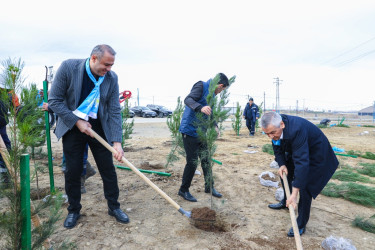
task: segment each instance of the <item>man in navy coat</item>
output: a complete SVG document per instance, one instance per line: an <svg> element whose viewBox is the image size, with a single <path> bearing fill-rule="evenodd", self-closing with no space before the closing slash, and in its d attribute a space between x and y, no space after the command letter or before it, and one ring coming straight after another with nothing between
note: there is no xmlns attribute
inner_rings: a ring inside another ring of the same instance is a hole
<svg viewBox="0 0 375 250"><path fill-rule="evenodd" d="M259 118L259 110L258 106L254 103L253 98L251 97L245 107L243 115L244 119L246 119L246 125L249 130L250 133L249 134L250 136L254 136L255 130L255 126L256 122Z"/></svg>
<svg viewBox="0 0 375 250"><path fill-rule="evenodd" d="M275 112L270 112L263 115L261 119L262 130L271 138L275 156L275 159L280 167L278 172L280 176L285 172L287 176L289 187L293 189L289 200L285 199L277 204L270 204L269 207L273 209L278 209L285 208L291 205L296 208L298 194L300 195L297 222L300 234L304 234L306 225L309 219L312 199L316 197L321 192L332 176L337 168L339 163L327 138L318 127L305 119L300 117L285 115L280 115ZM292 227L287 235L290 237L295 237Z"/></svg>

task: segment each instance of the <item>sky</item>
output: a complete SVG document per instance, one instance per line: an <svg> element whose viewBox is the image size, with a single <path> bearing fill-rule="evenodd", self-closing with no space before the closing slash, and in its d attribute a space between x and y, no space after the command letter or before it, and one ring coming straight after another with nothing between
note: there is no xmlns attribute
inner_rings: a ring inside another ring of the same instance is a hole
<svg viewBox="0 0 375 250"><path fill-rule="evenodd" d="M56 71L62 61L71 58L87 58L96 44L110 44L117 52L115 64L111 69L118 74L120 91L130 90L133 94L129 104L136 105L139 92L139 105L158 104L172 109L177 105L177 96L185 97L197 81L206 81L221 72L230 77L236 74L236 81L229 89L230 94L228 106L234 106L238 101L243 109L250 95L259 106L265 100L266 109L275 108L276 90L275 77L281 79L279 88L280 106L284 109L295 109L298 101L298 108L321 111L337 110L344 111L357 110L373 105L375 100L374 70L375 66L375 1L367 0L347 1L343 0L289 1L240 1L202 0L181 1L175 0L139 1L75 1L69 0L61 1L22 0L2 2L0 18L0 60L11 58L20 58L25 62L24 75L27 83L35 82L41 89L45 74L45 66L53 66Z"/></svg>

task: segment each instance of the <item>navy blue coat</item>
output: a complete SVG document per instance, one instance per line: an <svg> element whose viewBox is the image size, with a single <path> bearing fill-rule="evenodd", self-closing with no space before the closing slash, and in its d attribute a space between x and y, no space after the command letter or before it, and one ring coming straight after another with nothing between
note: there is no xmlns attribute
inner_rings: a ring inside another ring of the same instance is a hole
<svg viewBox="0 0 375 250"><path fill-rule="evenodd" d="M300 117L285 115L281 115L285 126L283 130L283 138L280 146L273 145L275 156L275 160L278 162L279 166L286 165L286 152L290 155L295 166L294 175L294 179L292 185L294 187L307 190L311 195L315 199L328 182L336 170L339 163L326 136L323 133L318 127L305 119Z"/></svg>
<svg viewBox="0 0 375 250"><path fill-rule="evenodd" d="M244 118L255 122L257 117L259 118L259 110L258 106L254 103L250 106L250 105L251 104L247 103L245 108L244 111L243 115L246 117Z"/></svg>

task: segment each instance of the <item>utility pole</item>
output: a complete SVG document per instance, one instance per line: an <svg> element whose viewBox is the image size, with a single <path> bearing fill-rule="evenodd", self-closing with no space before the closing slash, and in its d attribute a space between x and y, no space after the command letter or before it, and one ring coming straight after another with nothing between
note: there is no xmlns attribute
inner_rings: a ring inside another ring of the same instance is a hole
<svg viewBox="0 0 375 250"><path fill-rule="evenodd" d="M298 114L298 99L296 102L296 114Z"/></svg>
<svg viewBox="0 0 375 250"><path fill-rule="evenodd" d="M139 107L139 88L137 88L137 101Z"/></svg>
<svg viewBox="0 0 375 250"><path fill-rule="evenodd" d="M263 112L264 114L266 112L265 99L265 91L264 93L264 100L263 105L264 103Z"/></svg>
<svg viewBox="0 0 375 250"><path fill-rule="evenodd" d="M305 117L305 99L303 99L303 117Z"/></svg>
<svg viewBox="0 0 375 250"><path fill-rule="evenodd" d="M280 113L280 103L279 90L279 86L282 81L282 80L279 79L279 77L274 78L275 82L274 82L276 85L276 106L275 108L277 113Z"/></svg>

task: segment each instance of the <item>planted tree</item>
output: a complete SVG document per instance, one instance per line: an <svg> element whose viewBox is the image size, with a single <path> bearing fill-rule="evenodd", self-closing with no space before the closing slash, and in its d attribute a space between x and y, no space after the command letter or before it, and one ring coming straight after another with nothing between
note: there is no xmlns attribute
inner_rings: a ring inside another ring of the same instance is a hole
<svg viewBox="0 0 375 250"><path fill-rule="evenodd" d="M134 123L134 119L131 119L130 123L129 120L129 116L130 118L129 112L129 108L128 99L125 100L124 108L123 108L121 113L122 117L122 145L123 149L125 146L125 140L131 138L130 136L133 132Z"/></svg>
<svg viewBox="0 0 375 250"><path fill-rule="evenodd" d="M6 109L9 113L8 117L11 146L8 150L2 147L1 152L8 170L9 176L9 188L4 188L0 189L1 194L9 201L1 204L1 206L6 206L6 212L0 214L0 230L4 244L2 245L2 249L21 249L22 216L21 211L21 194L19 178L20 176L20 161L21 155L25 153L30 146L40 143L35 137L40 137L41 129L42 124L38 124L36 117L38 112L35 108L35 98L34 94L36 88L23 86L24 80L22 76L22 70L25 64L20 60L13 60L9 59L2 62L3 71L0 80L4 88L0 92L0 99ZM32 219L34 223L34 228L32 232L32 249L38 249L42 248L43 243L52 235L56 228L55 224L60 218L62 201L61 194L55 194L54 198L51 196L35 206L31 202L32 212ZM22 100L18 103L16 93L21 93ZM39 217L43 214L43 223L40 222Z"/></svg>
<svg viewBox="0 0 375 250"><path fill-rule="evenodd" d="M182 136L179 130L180 125L182 116L184 111L184 106L179 96L177 99L177 105L171 116L167 118L167 125L171 134L172 141L172 145L171 150L167 157L167 162L165 166L166 167L174 162L179 160L179 156L175 153L177 153L180 155L185 156L185 152L184 150Z"/></svg>
<svg viewBox="0 0 375 250"><path fill-rule="evenodd" d="M259 118L261 118L263 113L263 102L258 106L259 112ZM259 123L259 119L257 119L255 125L256 130L258 130L260 128Z"/></svg>
<svg viewBox="0 0 375 250"><path fill-rule="evenodd" d="M212 168L215 163L211 160L217 148L216 141L222 128L223 128L222 124L229 116L229 109L225 109L224 107L228 102L229 92L228 94L228 89L235 80L235 76L229 79L229 86L225 90L220 93L220 100L215 94L215 90L220 79L220 75L218 73L211 82L209 88L209 93L206 98L208 107L209 105L212 111L210 116L208 116L202 113L196 113L197 121L196 123L198 138L204 146L200 157L208 159L207 162L208 174L205 178L205 184L210 187L211 195L211 209L213 205L212 202L212 193L213 181Z"/></svg>
<svg viewBox="0 0 375 250"><path fill-rule="evenodd" d="M235 132L235 133L238 137L240 134L240 130L242 126L242 118L241 105L240 107L239 102L237 102L236 112L235 114L233 119L232 117L232 127Z"/></svg>

